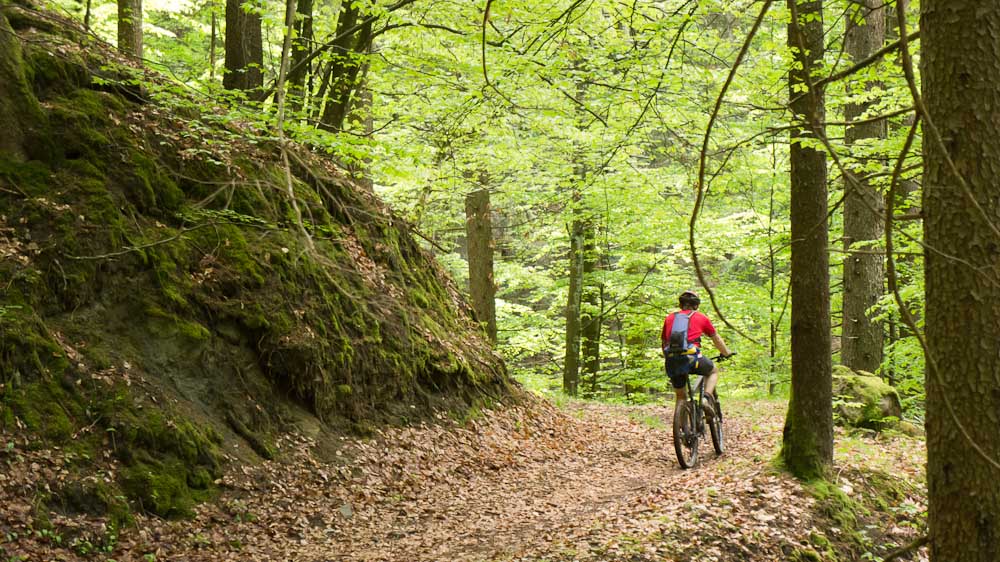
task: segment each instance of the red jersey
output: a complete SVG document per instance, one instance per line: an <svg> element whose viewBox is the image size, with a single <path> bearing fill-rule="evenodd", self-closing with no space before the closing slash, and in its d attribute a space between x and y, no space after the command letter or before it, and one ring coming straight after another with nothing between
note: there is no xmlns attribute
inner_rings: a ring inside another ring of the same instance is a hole
<svg viewBox="0 0 1000 562"><path fill-rule="evenodd" d="M716 334L716 330L707 316L699 311L695 311L691 316L689 321L688 336L688 342L697 344L700 348L700 339L703 333L711 337ZM673 313L666 316L661 334L661 348L666 346L669 341L670 333L672 329L674 317ZM691 314L691 311L677 311L683 314Z"/></svg>

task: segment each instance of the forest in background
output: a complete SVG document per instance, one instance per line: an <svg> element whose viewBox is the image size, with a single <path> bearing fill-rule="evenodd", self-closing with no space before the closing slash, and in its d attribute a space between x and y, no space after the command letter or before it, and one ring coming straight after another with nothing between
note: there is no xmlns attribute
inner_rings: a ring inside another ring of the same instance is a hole
<svg viewBox="0 0 1000 562"><path fill-rule="evenodd" d="M787 6L775 4L766 12L715 115L712 109L759 11L757 2L644 2L490 3L486 18L482 6L462 2L298 3L289 77L287 133L369 179L456 277L468 283L466 198L488 189L495 254L496 342L519 378L537 389L560 389L573 379L585 395L636 400L665 389L658 343L660 325L682 290L699 286L691 246L728 327L717 321L740 355L723 382L726 392L786 393L789 381L789 129L787 73L793 55L786 45ZM878 10L881 31L869 31L870 6L848 0L826 3L823 35L827 51L811 72L826 83L826 141L837 158L830 172L829 254L835 361L841 360L845 255L866 260L867 287L856 289L849 322L873 325L853 367L879 373L900 390L908 418L922 419L923 355L884 285L884 266L870 264L885 249L879 229L882 198L852 198L841 170L851 169L878 193L886 193L891 170L913 120L912 103L898 55L890 51L854 73L852 67L899 37L891 8ZM284 4L243 2L240 9L261 31L243 36L261 62L250 63L252 83L223 85L227 77L226 8L222 3L148 2L143 6L143 56L149 67L163 72L242 119L269 119L280 59ZM895 227L900 292L919 322L923 301L920 210L920 135L902 168ZM98 36L116 41L117 4L94 2L61 4L63 10L87 19ZM846 37L849 26L882 36L862 57ZM875 235L858 237L848 255L844 220L853 220ZM848 121L874 122L882 134L849 134ZM572 296L579 304L571 306L576 334L567 336L567 306Z"/></svg>

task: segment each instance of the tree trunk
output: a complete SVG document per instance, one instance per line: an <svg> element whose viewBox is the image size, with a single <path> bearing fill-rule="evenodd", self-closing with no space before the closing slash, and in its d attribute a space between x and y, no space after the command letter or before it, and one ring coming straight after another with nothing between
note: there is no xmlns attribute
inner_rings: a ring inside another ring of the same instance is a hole
<svg viewBox="0 0 1000 562"><path fill-rule="evenodd" d="M217 19L214 7L213 5L211 16L211 32L210 43L209 64L210 80L214 81L215 77L215 65L217 57L216 55L217 47Z"/></svg>
<svg viewBox="0 0 1000 562"><path fill-rule="evenodd" d="M856 370L862 370L874 373L881 365L883 354L883 331L881 323L870 320L868 311L882 295L885 272L883 257L872 251L871 242L882 239L884 228L883 198L869 180L864 178L866 174L863 162L850 168L858 180L845 180L844 214L843 315L841 358L842 364ZM865 21L859 23L855 17L848 17L844 48L853 61L863 60L882 47L885 39L886 19L882 0L862 0L863 7L854 6L848 10L852 13L859 11ZM885 139L887 132L885 120L847 126L845 140L849 150L854 145L867 139ZM849 104L845 107L845 118L848 123L856 121L875 104L873 100ZM880 84L868 82L864 91L869 91ZM859 93L849 83L848 93Z"/></svg>
<svg viewBox="0 0 1000 562"><path fill-rule="evenodd" d="M926 391L930 552L932 561L992 562L1000 559L1000 471L988 461L1000 462L1000 354L996 343L1000 340L1000 218L1000 122L996 118L996 108L1000 106L1000 31L1000 3L971 0L923 0L921 8L921 64L922 86L929 118L924 123L923 157L924 161L923 199L925 243L930 247L958 253L980 271L976 271L930 252L925 252L926 312L925 320L929 370ZM982 452L976 453L958 423ZM949 156L962 177L957 176L947 161ZM944 141L937 143L932 124Z"/></svg>
<svg viewBox="0 0 1000 562"><path fill-rule="evenodd" d="M485 187L467 194L465 203L470 289L473 307L478 320L483 326L491 342L496 342L497 336L495 305L495 290L493 264L493 247L490 195Z"/></svg>
<svg viewBox="0 0 1000 562"><path fill-rule="evenodd" d="M602 303L603 288L596 278L600 263L596 242L596 230L592 220L584 223L582 294L581 319L581 348L583 372L583 379L590 382L590 393L596 393L601 360L600 353L600 343L603 316Z"/></svg>
<svg viewBox="0 0 1000 562"><path fill-rule="evenodd" d="M767 230L768 252L769 289L769 366L767 382L768 395L773 396L776 390L777 382L777 353L778 333L781 316L777 314L777 281L778 275L776 255L777 249L774 243L774 223L776 218L775 199L776 178L778 165L775 145L772 143L772 180L770 184L769 195Z"/></svg>
<svg viewBox="0 0 1000 562"><path fill-rule="evenodd" d="M369 138L373 133L374 129L373 108L374 94L369 84L369 61L365 60L359 76L357 80L348 114L342 126L346 129L355 129L357 134L362 134ZM365 157L348 163L348 168L351 174L359 184L369 189L374 187L371 171L371 157ZM488 173L482 170L478 179L481 186L485 188L488 184Z"/></svg>
<svg viewBox="0 0 1000 562"><path fill-rule="evenodd" d="M581 193L575 190L573 197L573 216L570 227L569 274L569 286L566 310L566 339L563 381L563 392L576 397L579 381L581 326L581 310L583 275L584 222L580 216Z"/></svg>
<svg viewBox="0 0 1000 562"><path fill-rule="evenodd" d="M263 51L260 15L254 9L249 13L243 9L253 4L251 0L226 0L225 64L226 72L223 79L223 86L228 89L248 91L261 88L263 84Z"/></svg>
<svg viewBox="0 0 1000 562"><path fill-rule="evenodd" d="M351 108L352 100L360 82L360 74L364 64L364 57L370 49L372 38L372 24L368 23L355 33L344 34L361 21L362 15L354 3L349 3L338 20L336 36L344 35L336 42L331 50L332 56L329 72L329 83L328 96L319 127L328 131L339 131L343 129L346 118Z"/></svg>
<svg viewBox="0 0 1000 562"><path fill-rule="evenodd" d="M143 54L142 15L142 0L118 0L117 4L118 14L117 30L118 50L125 55L141 59Z"/></svg>
<svg viewBox="0 0 1000 562"><path fill-rule="evenodd" d="M310 75L311 65L300 63L310 54L313 37L313 18L314 0L298 0L291 66L294 70L289 73L289 104L293 109L298 110L304 106L306 96L309 90L306 86L306 78Z"/></svg>
<svg viewBox="0 0 1000 562"><path fill-rule="evenodd" d="M833 440L831 363L831 334L828 257L827 196L827 168L825 152L802 144L799 139L823 134L822 123L826 117L822 90L805 91L811 81L810 73L822 59L824 50L821 0L787 0L793 15L788 27L788 43L794 54L794 63L789 75L791 106L795 121L802 121L804 129L793 129L791 133L790 161L791 165L791 344L792 366L791 395L784 429L782 455L787 468L799 478L819 477L832 462Z"/></svg>

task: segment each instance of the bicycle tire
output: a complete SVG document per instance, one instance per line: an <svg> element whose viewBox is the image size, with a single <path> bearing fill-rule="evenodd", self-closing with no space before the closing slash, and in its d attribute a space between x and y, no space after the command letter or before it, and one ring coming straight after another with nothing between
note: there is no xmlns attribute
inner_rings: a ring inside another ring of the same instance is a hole
<svg viewBox="0 0 1000 562"><path fill-rule="evenodd" d="M698 456L699 436L697 430L693 404L689 401L683 401L675 407L673 425L673 437L675 452L682 469L694 468L697 464Z"/></svg>
<svg viewBox="0 0 1000 562"><path fill-rule="evenodd" d="M714 449L717 455L722 455L724 451L723 417L720 405L718 399L709 398L712 402L712 406L714 410L714 415L708 423L713 444Z"/></svg>

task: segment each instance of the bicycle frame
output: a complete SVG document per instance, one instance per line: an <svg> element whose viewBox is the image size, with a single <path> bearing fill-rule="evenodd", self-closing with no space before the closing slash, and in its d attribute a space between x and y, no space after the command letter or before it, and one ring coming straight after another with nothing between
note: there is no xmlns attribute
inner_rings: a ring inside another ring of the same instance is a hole
<svg viewBox="0 0 1000 562"><path fill-rule="evenodd" d="M687 385L687 400L693 404L695 419L697 424L696 428L700 438L704 433L703 400L705 383L705 377L698 375L688 376ZM694 378L694 383L691 382Z"/></svg>

